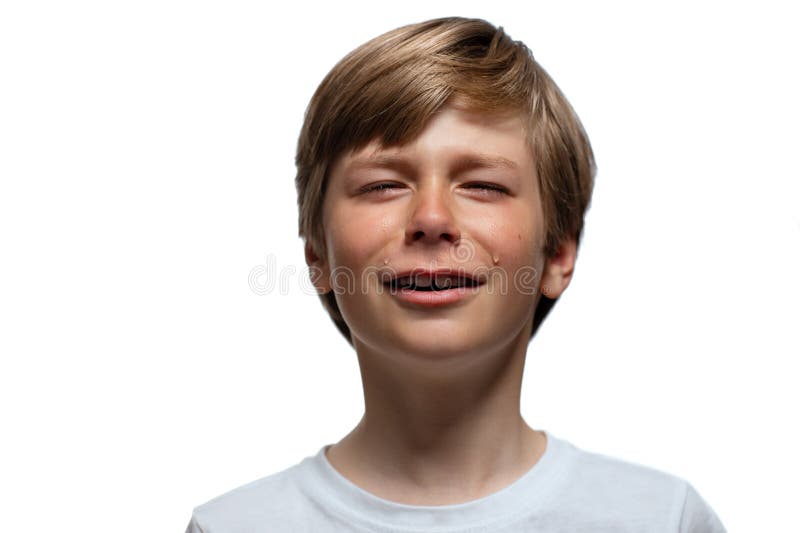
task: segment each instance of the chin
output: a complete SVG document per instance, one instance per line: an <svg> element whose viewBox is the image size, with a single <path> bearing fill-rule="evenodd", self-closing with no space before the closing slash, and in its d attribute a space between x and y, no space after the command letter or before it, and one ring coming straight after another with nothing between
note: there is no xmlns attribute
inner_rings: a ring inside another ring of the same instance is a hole
<svg viewBox="0 0 800 533"><path fill-rule="evenodd" d="M465 331L460 327L447 331L447 328L433 328L429 331L423 331L427 328L422 327L411 331L397 332L389 350L404 354L432 360L439 360L457 357L471 357L477 348L485 344L474 330L470 331Z"/></svg>

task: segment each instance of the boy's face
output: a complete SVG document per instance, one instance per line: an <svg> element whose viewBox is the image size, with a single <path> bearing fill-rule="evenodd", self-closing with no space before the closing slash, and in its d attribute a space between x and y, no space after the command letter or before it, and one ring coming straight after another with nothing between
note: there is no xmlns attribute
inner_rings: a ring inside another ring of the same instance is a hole
<svg viewBox="0 0 800 533"><path fill-rule="evenodd" d="M308 264L321 268L324 275L317 285L322 291L335 287L338 306L351 331L356 349L363 346L380 352L438 358L500 350L522 335L527 344L538 294L542 289L549 297L557 297L568 285L575 257L574 244L549 262L543 255L544 223L532 156L519 115L487 116L450 105L434 116L418 138L404 146L381 149L377 141L358 152L343 155L332 167L322 212L328 252L320 259L307 248ZM387 276L443 270L472 275L484 282L478 287L437 292L409 290L407 298L383 284ZM418 300L430 297L437 305L424 305ZM365 190L383 183L381 189Z"/></svg>

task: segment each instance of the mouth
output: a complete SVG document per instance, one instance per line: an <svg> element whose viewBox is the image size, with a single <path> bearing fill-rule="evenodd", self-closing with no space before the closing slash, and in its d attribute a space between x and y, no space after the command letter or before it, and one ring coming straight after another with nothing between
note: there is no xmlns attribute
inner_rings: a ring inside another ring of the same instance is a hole
<svg viewBox="0 0 800 533"><path fill-rule="evenodd" d="M463 275L437 274L435 275L425 274L402 276L394 278L384 283L384 286L392 290L414 291L421 292L436 292L452 290L463 288L471 288L479 286L483 284L483 280L476 279L469 276Z"/></svg>

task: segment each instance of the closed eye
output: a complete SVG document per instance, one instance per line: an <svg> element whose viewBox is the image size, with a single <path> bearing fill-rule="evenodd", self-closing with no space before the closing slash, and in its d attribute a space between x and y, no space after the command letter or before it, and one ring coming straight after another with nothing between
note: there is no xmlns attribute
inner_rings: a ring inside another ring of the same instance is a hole
<svg viewBox="0 0 800 533"><path fill-rule="evenodd" d="M379 192L384 191L390 189L399 188L403 185L398 183L392 182L384 182L365 186L358 190L363 193L372 192Z"/></svg>
<svg viewBox="0 0 800 533"><path fill-rule="evenodd" d="M481 192L481 194L508 194L509 190L502 186L494 184L482 182L476 182L472 183L464 184L464 188L477 190ZM363 193L377 192L379 193L393 189L404 188L403 184L395 182L383 182L369 185L360 188L359 191Z"/></svg>
<svg viewBox="0 0 800 533"><path fill-rule="evenodd" d="M507 194L508 190L504 187L495 184L479 182L480 183L471 183L465 184L465 187L469 189L475 189L479 190L484 191L485 194L489 194L496 193Z"/></svg>

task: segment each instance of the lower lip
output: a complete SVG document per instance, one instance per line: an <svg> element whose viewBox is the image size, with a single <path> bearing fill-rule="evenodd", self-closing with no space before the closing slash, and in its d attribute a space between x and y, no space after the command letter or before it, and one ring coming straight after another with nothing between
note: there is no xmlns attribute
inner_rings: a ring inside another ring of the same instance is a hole
<svg viewBox="0 0 800 533"><path fill-rule="evenodd" d="M397 289L393 290L387 287L389 293L399 300L424 307L437 307L449 305L462 301L477 293L481 285L470 287L460 287L437 291L419 291L411 289Z"/></svg>

